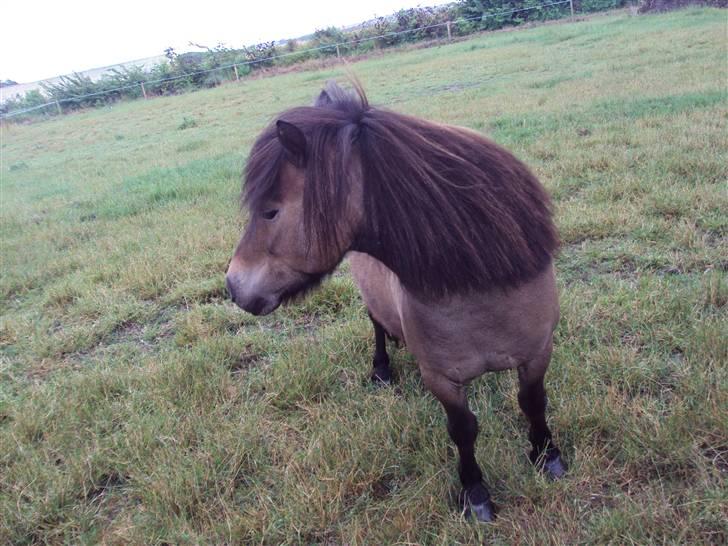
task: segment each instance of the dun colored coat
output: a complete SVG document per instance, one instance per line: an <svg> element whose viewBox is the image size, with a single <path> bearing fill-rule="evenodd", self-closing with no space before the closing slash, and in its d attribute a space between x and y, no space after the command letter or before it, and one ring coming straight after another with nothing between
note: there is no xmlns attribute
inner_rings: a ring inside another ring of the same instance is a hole
<svg viewBox="0 0 728 546"><path fill-rule="evenodd" d="M330 82L312 107L297 107L284 112L256 140L246 166L243 203L249 211L249 221L229 266L226 280L233 302L255 315L273 312L281 303L316 286L346 255L373 322L375 338L373 381L390 382L390 373L384 335L402 340L417 359L424 383L443 405L448 419L448 430L459 451L463 507L481 521L492 521L495 511L474 454L478 423L467 402L466 385L485 372L517 368L520 385L518 401L530 423L531 461L555 479L567 471L546 424L543 379L551 357L553 332L560 315L552 261L559 243L547 194L528 168L507 151L473 131L429 122L369 105L359 84L354 95Z"/></svg>

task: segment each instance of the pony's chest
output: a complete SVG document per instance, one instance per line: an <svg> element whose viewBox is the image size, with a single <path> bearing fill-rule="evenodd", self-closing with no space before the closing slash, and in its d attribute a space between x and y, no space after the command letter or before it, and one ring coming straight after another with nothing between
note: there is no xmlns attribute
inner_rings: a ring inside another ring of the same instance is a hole
<svg viewBox="0 0 728 546"><path fill-rule="evenodd" d="M361 293L363 300L372 316L382 325L389 335L406 343L401 321L402 299L402 290L397 276L382 263L366 254L357 252L350 252L347 256L351 266L351 273Z"/></svg>

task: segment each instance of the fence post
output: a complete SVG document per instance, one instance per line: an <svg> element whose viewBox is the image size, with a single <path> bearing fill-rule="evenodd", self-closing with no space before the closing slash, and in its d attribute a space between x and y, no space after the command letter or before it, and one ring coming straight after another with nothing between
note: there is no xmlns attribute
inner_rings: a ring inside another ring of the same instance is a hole
<svg viewBox="0 0 728 546"><path fill-rule="evenodd" d="M452 41L451 28L451 21L447 21L447 27L448 41Z"/></svg>
<svg viewBox="0 0 728 546"><path fill-rule="evenodd" d="M341 58L339 45L337 42L336 46L336 50L337 58Z"/></svg>
<svg viewBox="0 0 728 546"><path fill-rule="evenodd" d="M143 82L140 82L142 92L144 99L146 99L148 98L146 92L145 87Z"/></svg>
<svg viewBox="0 0 728 546"><path fill-rule="evenodd" d="M574 11L573 0L569 0L570 6L571 16L572 22L574 19Z"/></svg>
<svg viewBox="0 0 728 546"><path fill-rule="evenodd" d="M236 65L233 65L234 73L235 73L236 81L238 81L240 80L238 70Z"/></svg>
<svg viewBox="0 0 728 546"><path fill-rule="evenodd" d="M62 115L63 113L62 109L58 100L56 100L55 103L56 104L59 115Z"/></svg>

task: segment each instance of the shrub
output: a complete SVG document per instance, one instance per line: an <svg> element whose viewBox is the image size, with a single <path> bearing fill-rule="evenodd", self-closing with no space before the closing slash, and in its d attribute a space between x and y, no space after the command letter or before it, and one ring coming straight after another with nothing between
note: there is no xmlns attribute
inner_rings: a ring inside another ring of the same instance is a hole
<svg viewBox="0 0 728 546"><path fill-rule="evenodd" d="M580 12L595 12L623 7L630 3L629 1L625 0L579 0L574 2L574 8Z"/></svg>
<svg viewBox="0 0 728 546"><path fill-rule="evenodd" d="M274 41L256 44L248 47L244 46L242 50L245 56L247 62L252 63L248 66L254 66L255 68L272 66L274 58L277 54L277 52Z"/></svg>
<svg viewBox="0 0 728 546"><path fill-rule="evenodd" d="M10 112L26 110L28 109L37 107L47 102L47 98L42 95L40 91L36 90L30 90L22 96L18 95L7 100L0 105L0 114L6 114ZM34 115L47 115L46 109L38 109L33 112Z"/></svg>
<svg viewBox="0 0 728 546"><path fill-rule="evenodd" d="M529 21L541 21L556 18L570 14L569 4L563 4L534 9L527 8L535 8L544 4L544 0L510 0L503 2L496 0L462 0L458 6L458 15L463 18L474 22L473 30L493 30L512 25L517 25ZM603 0L592 0L597 2Z"/></svg>
<svg viewBox="0 0 728 546"><path fill-rule="evenodd" d="M319 29L315 31L313 38L310 43L310 48L325 48L323 49L318 49L314 53L315 56L327 56L336 55L336 48L334 45L349 41L349 39L343 31L334 27L329 27L325 29ZM343 53L343 48L346 46L340 46L340 52Z"/></svg>

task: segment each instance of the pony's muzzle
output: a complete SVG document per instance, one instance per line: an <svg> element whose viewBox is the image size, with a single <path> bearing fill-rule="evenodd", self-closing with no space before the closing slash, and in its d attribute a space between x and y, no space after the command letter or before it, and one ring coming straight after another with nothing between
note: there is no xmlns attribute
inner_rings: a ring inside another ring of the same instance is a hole
<svg viewBox="0 0 728 546"><path fill-rule="evenodd" d="M226 276L226 285L228 293L233 302L242 309L256 316L261 315L269 314L278 307L279 302L277 298L269 298L241 289L241 281L239 273L228 273Z"/></svg>

